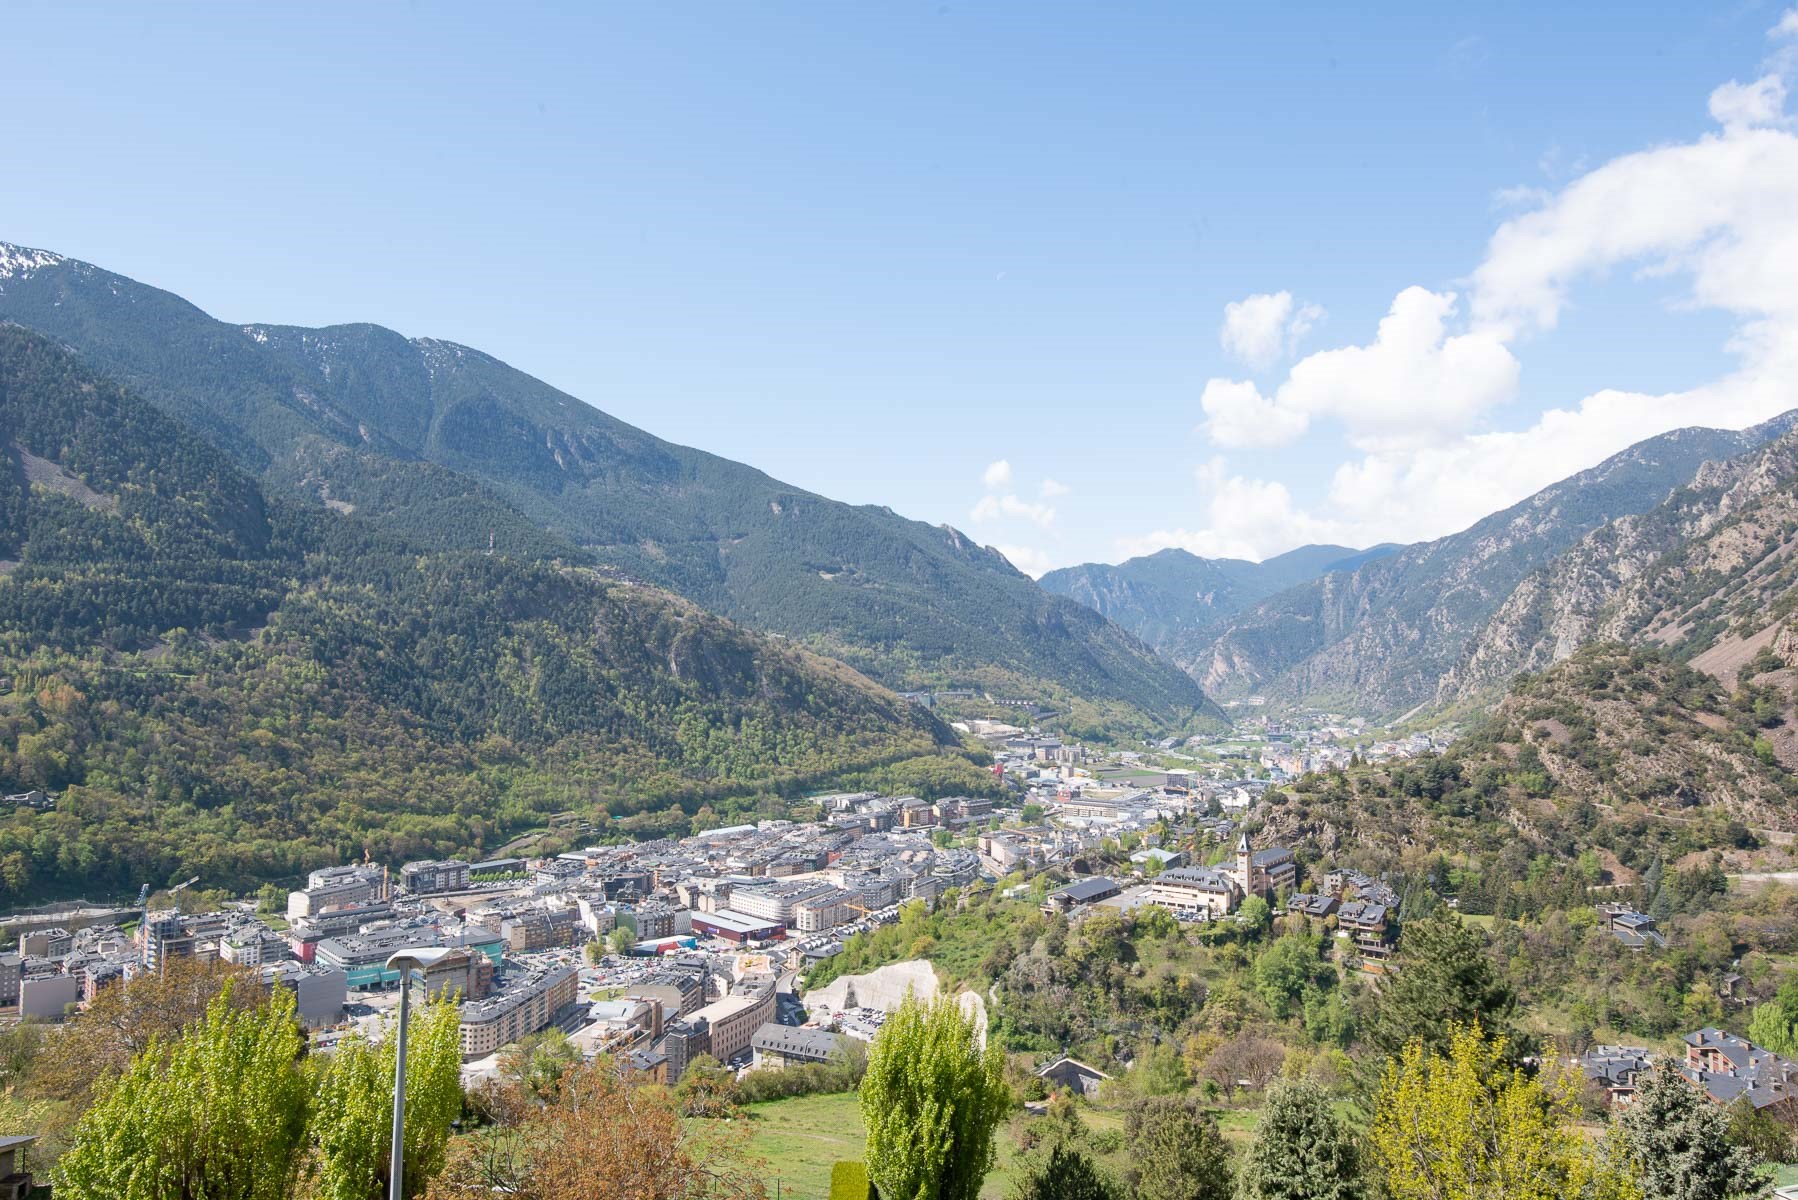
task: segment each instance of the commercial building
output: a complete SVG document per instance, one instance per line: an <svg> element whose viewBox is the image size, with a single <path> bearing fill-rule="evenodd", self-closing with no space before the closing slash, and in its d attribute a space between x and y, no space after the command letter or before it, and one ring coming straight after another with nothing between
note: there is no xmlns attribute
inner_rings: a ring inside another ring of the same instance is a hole
<svg viewBox="0 0 1798 1200"><path fill-rule="evenodd" d="M751 942L776 940L785 936L786 928L782 923L763 920L730 909L713 913L694 913L692 917L692 932L703 937L716 937L741 944Z"/></svg>
<svg viewBox="0 0 1798 1200"><path fill-rule="evenodd" d="M822 1030L782 1025L770 1021L755 1030L751 1039L754 1066L758 1068L783 1068L789 1065L828 1062L842 1053L842 1037L838 1034Z"/></svg>
<svg viewBox="0 0 1798 1200"><path fill-rule="evenodd" d="M691 1019L694 1023L702 1020L708 1025L710 1036L710 1053L722 1062L728 1063L737 1056L749 1050L754 1031L773 1019L776 1006L775 991L771 986L747 992L734 993L699 1010Z"/></svg>
<svg viewBox="0 0 1798 1200"><path fill-rule="evenodd" d="M20 983L19 1015L23 1018L36 1018L49 1021L62 1021L70 1006L76 1005L81 1000L82 980L80 976L59 973L25 977Z"/></svg>
<svg viewBox="0 0 1798 1200"><path fill-rule="evenodd" d="M401 884L407 893L420 895L467 889L470 883L470 863L458 860L421 860L404 864L401 869Z"/></svg>
<svg viewBox="0 0 1798 1200"><path fill-rule="evenodd" d="M315 1029L329 1027L341 1021L347 997L346 975L342 970L287 961L262 966L258 973L263 984L271 989L278 985L294 993L298 1020L307 1027Z"/></svg>
<svg viewBox="0 0 1798 1200"><path fill-rule="evenodd" d="M328 909L387 899L386 869L364 864L355 864L312 871L306 889L289 893L287 914L289 918L311 916Z"/></svg>
<svg viewBox="0 0 1798 1200"><path fill-rule="evenodd" d="M399 972L386 969L387 958L398 951L415 947L464 948L485 955L496 968L504 953L504 942L496 932L475 925L447 928L425 925L406 925L324 939L317 944L314 960L319 964L343 970L350 990L382 989L397 984Z"/></svg>
<svg viewBox="0 0 1798 1200"><path fill-rule="evenodd" d="M460 1041L463 1058L478 1058L494 1052L504 1046L558 1023L576 1003L578 992L578 971L571 965L543 969L507 980L502 990L485 999L464 1004L461 1010Z"/></svg>

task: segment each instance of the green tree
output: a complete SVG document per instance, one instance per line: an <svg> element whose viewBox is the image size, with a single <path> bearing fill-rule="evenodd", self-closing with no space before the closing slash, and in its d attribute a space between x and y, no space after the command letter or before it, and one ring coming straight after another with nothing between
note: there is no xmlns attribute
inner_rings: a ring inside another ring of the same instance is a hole
<svg viewBox="0 0 1798 1200"><path fill-rule="evenodd" d="M1239 1182L1239 1200L1363 1200L1367 1194L1355 1134L1333 1110L1328 1095L1314 1082L1303 1080L1277 1084L1270 1093L1244 1161Z"/></svg>
<svg viewBox="0 0 1798 1200"><path fill-rule="evenodd" d="M993 1135L1012 1102L1003 1079L1003 1055L995 1042L982 1049L974 1020L964 1017L955 998L942 995L928 1005L911 995L890 1015L872 1045L860 1093L860 1107L867 1133L865 1160L872 1180L884 1200L974 1200L995 1156Z"/></svg>
<svg viewBox="0 0 1798 1200"><path fill-rule="evenodd" d="M1251 937L1256 938L1263 936L1272 928L1272 910L1266 899L1257 895L1251 895L1244 900L1236 915L1236 920L1241 927L1247 930Z"/></svg>
<svg viewBox="0 0 1798 1200"><path fill-rule="evenodd" d="M1757 1155L1749 1148L1731 1143L1728 1113L1714 1105L1674 1070L1658 1070L1641 1083L1631 1104L1616 1118L1632 1165L1644 1194L1657 1200L1717 1200L1760 1195L1766 1184Z"/></svg>
<svg viewBox="0 0 1798 1200"><path fill-rule="evenodd" d="M617 926L607 935L606 942L607 950L614 955L627 955L635 943L635 937L632 930L624 926Z"/></svg>
<svg viewBox="0 0 1798 1200"><path fill-rule="evenodd" d="M1278 1018L1284 1019L1289 1015L1292 1003L1300 997L1316 975L1320 966L1319 939L1305 932L1291 932L1277 939L1255 962L1254 975L1256 990Z"/></svg>
<svg viewBox="0 0 1798 1200"><path fill-rule="evenodd" d="M1453 1025L1475 1025L1499 1035L1497 1043L1511 1048L1505 1029L1516 1002L1513 993L1496 975L1482 936L1451 913L1444 912L1409 922L1403 927L1399 955L1400 972L1386 977L1368 1036L1374 1047L1388 1057L1400 1055L1412 1042L1420 1042L1426 1051L1443 1051L1449 1044Z"/></svg>
<svg viewBox="0 0 1798 1200"><path fill-rule="evenodd" d="M1231 1195L1231 1170L1229 1153L1216 1121L1195 1097L1147 1097L1133 1102L1126 1111L1125 1134L1132 1162L1130 1175L1134 1194L1140 1200L1227 1200Z"/></svg>
<svg viewBox="0 0 1798 1200"><path fill-rule="evenodd" d="M1600 1147L1590 1147L1578 1129L1578 1086L1570 1075L1533 1078L1508 1063L1512 1055L1502 1038L1487 1039L1477 1025L1454 1025L1445 1052L1429 1051L1421 1037L1410 1042L1398 1057L1388 1061L1376 1101L1370 1144L1389 1200L1637 1200L1641 1196L1628 1172Z"/></svg>
<svg viewBox="0 0 1798 1200"><path fill-rule="evenodd" d="M231 1004L231 985L209 1005L203 1022L170 1043L157 1038L111 1083L77 1124L72 1145L55 1170L56 1195L81 1200L284 1200L300 1174L307 1129L307 1086L296 1064L304 1047L290 991L278 987L266 1005L246 1011Z"/></svg>
<svg viewBox="0 0 1798 1200"><path fill-rule="evenodd" d="M1798 1054L1798 979L1792 979L1781 985L1772 1000L1756 1006L1747 1029L1749 1040L1781 1055Z"/></svg>
<svg viewBox="0 0 1798 1200"><path fill-rule="evenodd" d="M1116 1200L1116 1190L1084 1151L1058 1140L1039 1162L1028 1165L1016 1179L1010 1193L1010 1200Z"/></svg>
<svg viewBox="0 0 1798 1200"><path fill-rule="evenodd" d="M315 1136L318 1152L318 1178L311 1194L317 1200L383 1200L389 1173L393 1081L398 1038L389 1035L376 1046L357 1036L345 1039L318 1073ZM459 1003L441 998L421 1007L413 1015L408 1032L404 1154L406 1195L418 1196L443 1164L451 1124L461 1112Z"/></svg>
<svg viewBox="0 0 1798 1200"><path fill-rule="evenodd" d="M501 1052L498 1061L500 1078L516 1084L540 1100L553 1098L566 1070L582 1060L580 1049L559 1029L551 1028L528 1036Z"/></svg>

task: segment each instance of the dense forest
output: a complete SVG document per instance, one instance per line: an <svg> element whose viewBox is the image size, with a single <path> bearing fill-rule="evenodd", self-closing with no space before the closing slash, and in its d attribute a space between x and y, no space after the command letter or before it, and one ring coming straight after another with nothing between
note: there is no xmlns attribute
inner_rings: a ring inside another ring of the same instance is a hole
<svg viewBox="0 0 1798 1200"><path fill-rule="evenodd" d="M474 349L362 324L315 329L229 325L164 292L71 260L57 260L9 282L0 296L0 317L56 337L89 364L195 428L276 494L353 512L421 546L447 550L496 548L511 557L596 566L668 589L750 628L785 635L895 688L976 687L1064 712L1075 736L1183 725L1221 727L1221 716L1192 680L1129 633L1082 605L1044 591L997 552L952 529L908 520L884 507L848 505L787 485L741 463L663 441Z"/></svg>
<svg viewBox="0 0 1798 1200"><path fill-rule="evenodd" d="M221 452L36 335L0 326L0 424L9 461L0 484L0 789L57 792L54 812L22 808L0 817L0 903L22 903L79 888L121 891L198 872L213 884L242 885L371 852L385 859L488 850L564 814L621 828L664 827L759 804L786 812L785 797L845 779L879 777L947 792L992 786L939 721L839 664L743 629L655 588L603 576L588 567L414 544L366 522L321 508L271 500Z"/></svg>

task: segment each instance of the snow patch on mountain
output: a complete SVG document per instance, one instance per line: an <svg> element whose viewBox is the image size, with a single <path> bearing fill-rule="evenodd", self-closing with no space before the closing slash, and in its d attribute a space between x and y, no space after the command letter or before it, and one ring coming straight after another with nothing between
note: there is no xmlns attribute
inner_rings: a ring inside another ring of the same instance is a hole
<svg viewBox="0 0 1798 1200"><path fill-rule="evenodd" d="M17 277L23 279L29 278L35 271L59 265L66 261L64 257L50 252L28 248L0 241L0 280Z"/></svg>

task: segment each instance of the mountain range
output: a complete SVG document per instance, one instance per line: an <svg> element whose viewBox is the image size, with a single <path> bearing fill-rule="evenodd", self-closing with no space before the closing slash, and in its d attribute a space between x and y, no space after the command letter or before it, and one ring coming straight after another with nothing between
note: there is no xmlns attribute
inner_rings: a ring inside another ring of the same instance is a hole
<svg viewBox="0 0 1798 1200"><path fill-rule="evenodd" d="M658 439L472 348L361 324L315 329L219 322L177 296L57 254L0 243L0 318L43 333L206 436L273 493L367 518L414 543L440 550L497 550L514 558L601 567L618 579L653 583L751 628L792 638L897 689L967 686L1061 710L1071 732L1169 728L1216 721L1217 714L1193 679L1093 609L1045 591L1001 556L952 528L908 520L885 508L843 504L775 480L749 466Z"/></svg>
<svg viewBox="0 0 1798 1200"><path fill-rule="evenodd" d="M1059 573L1049 584L1104 611L1149 640L1221 701L1261 695L1271 703L1322 707L1389 719L1503 693L1506 682L1520 672L1544 667L1590 639L1643 633L1649 626L1620 617L1608 625L1594 619L1609 591L1574 579L1595 570L1625 576L1674 551L1683 537L1720 521L1740 504L1721 490L1759 449L1782 438L1798 421L1794 412L1746 430L1682 429L1645 440L1454 535L1314 566L1308 578L1249 601L1231 576L1241 565L1168 551L1115 568L1082 567ZM1707 578L1688 575L1685 585L1701 596ZM1298 561L1317 565L1317 548L1305 548ZM1606 548L1625 543L1614 562L1603 562Z"/></svg>
<svg viewBox="0 0 1798 1200"><path fill-rule="evenodd" d="M0 791L61 793L53 812L19 809L0 819L0 902L77 888L129 889L190 873L237 886L375 852L390 860L497 849L512 834L568 818L613 822L586 835L687 829L704 806L786 815L786 794L859 775L887 786L978 791L993 784L939 719L835 661L741 627L653 586L616 580L592 567L418 544L368 520L270 494L217 447L41 336L0 324Z"/></svg>
<svg viewBox="0 0 1798 1200"><path fill-rule="evenodd" d="M1078 601L1110 618L1158 650L1180 645L1257 602L1291 587L1336 571L1351 570L1397 549L1386 544L1361 551L1334 545L1308 545L1260 562L1228 558L1206 559L1179 548L1169 548L1119 564L1085 564L1048 572L1038 581L1045 589Z"/></svg>

